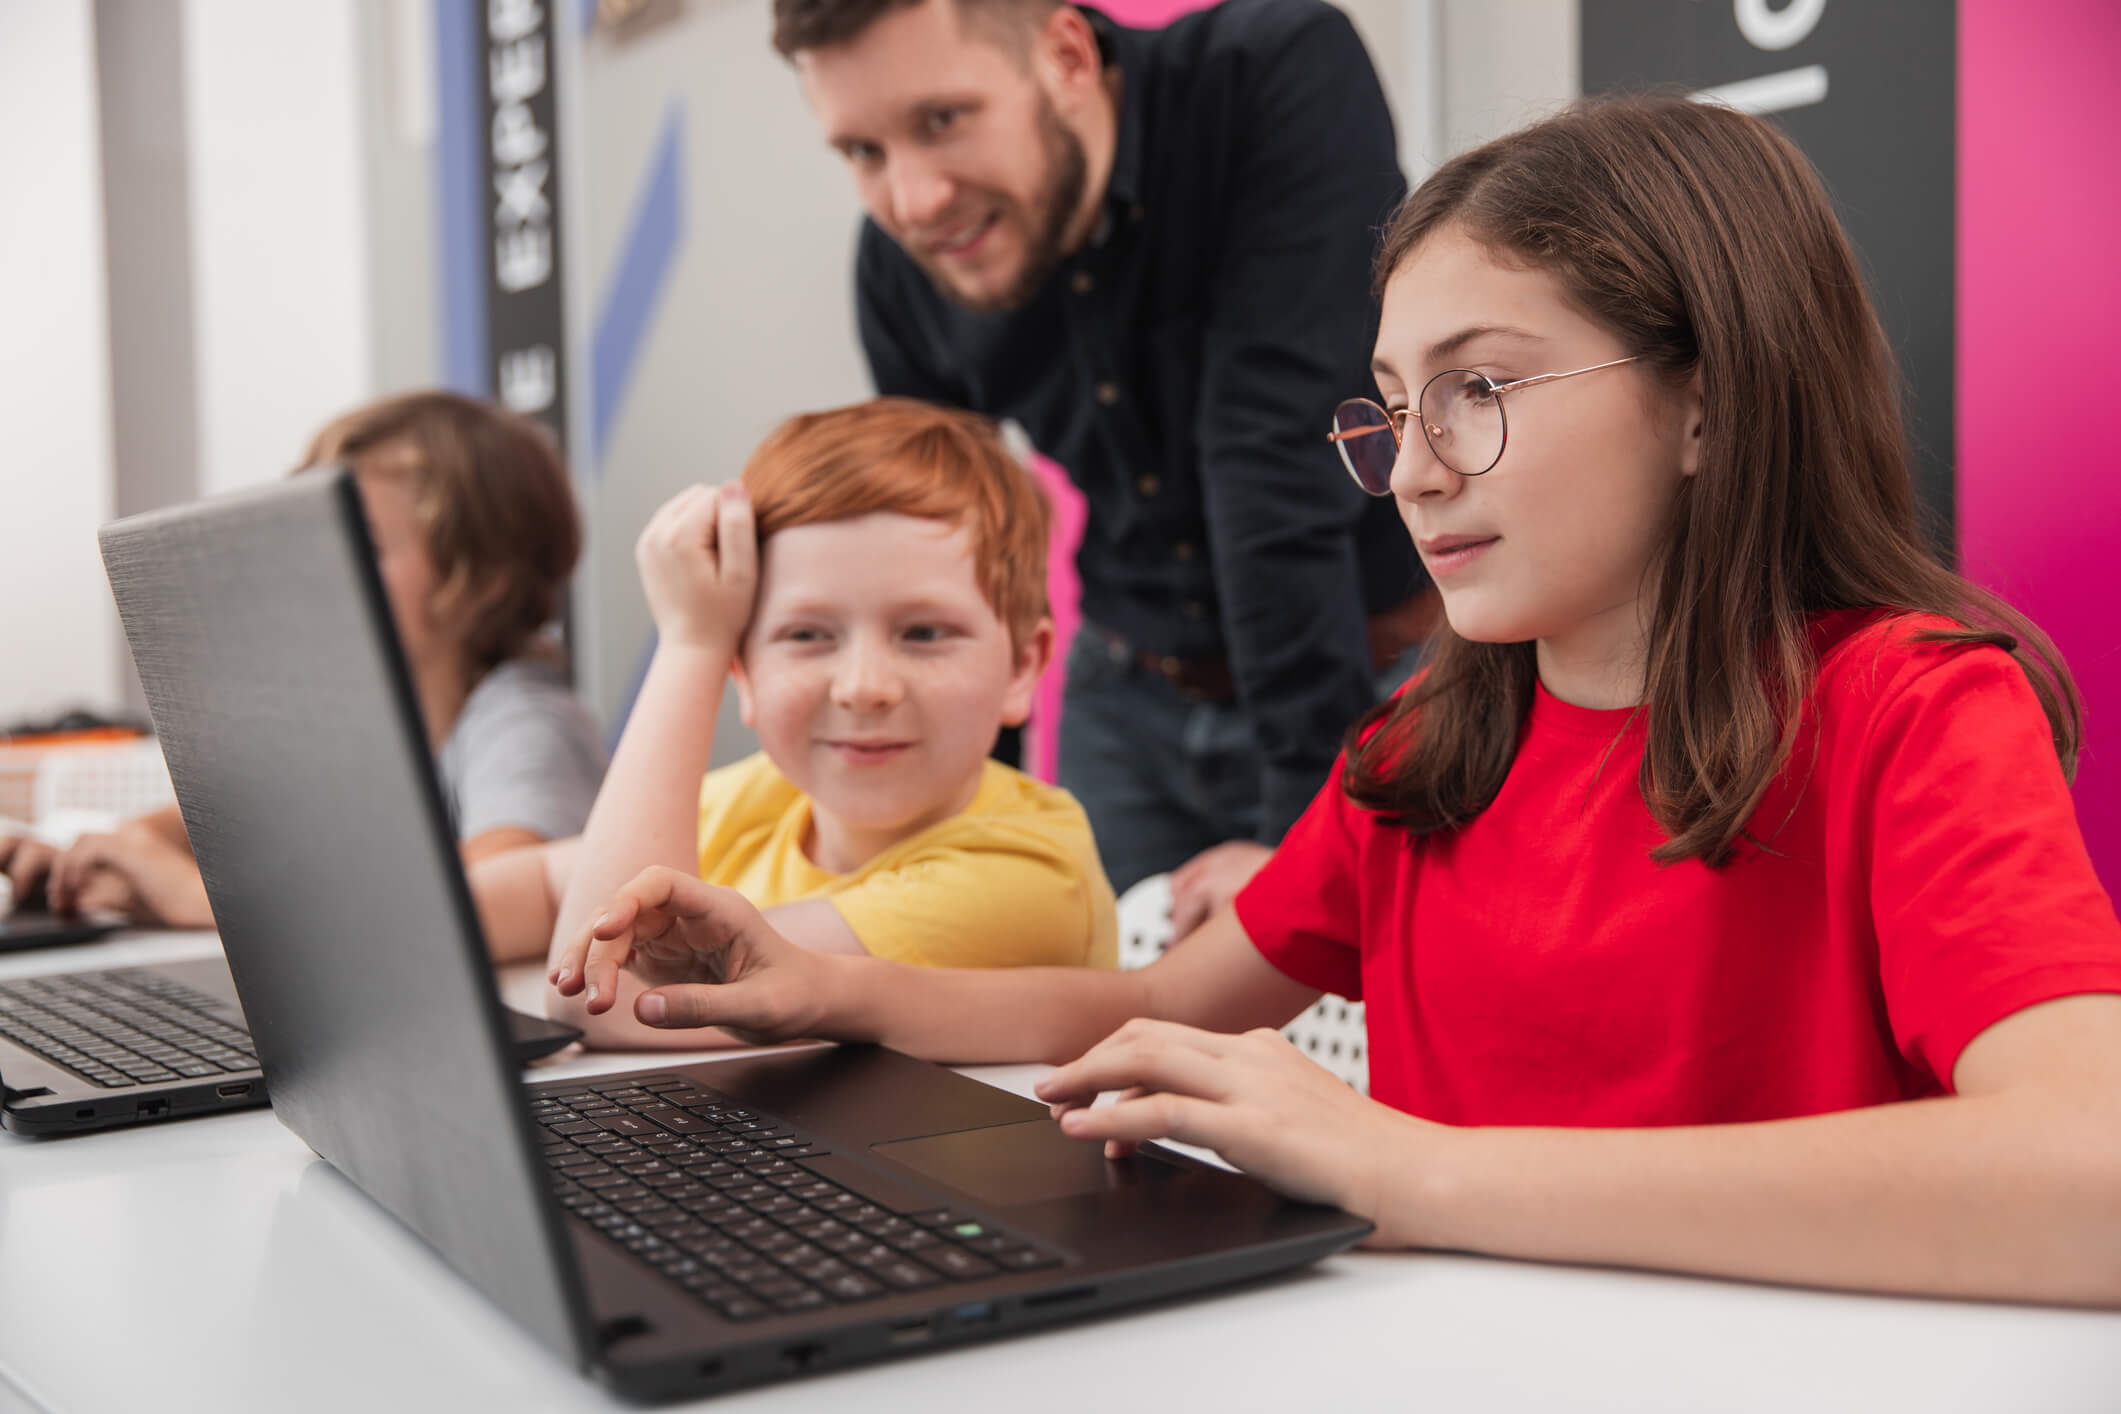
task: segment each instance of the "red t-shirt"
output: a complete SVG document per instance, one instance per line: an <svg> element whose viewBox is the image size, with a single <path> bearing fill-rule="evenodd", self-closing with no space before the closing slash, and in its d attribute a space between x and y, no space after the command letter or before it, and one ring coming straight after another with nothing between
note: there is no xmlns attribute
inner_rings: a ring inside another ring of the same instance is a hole
<svg viewBox="0 0 2121 1414"><path fill-rule="evenodd" d="M1939 619L1845 614L1815 624L1822 663L1791 764L1752 820L1773 853L1743 843L1725 868L1650 860L1663 836L1639 793L1643 729L1627 712L1572 707L1540 689L1515 760L1494 804L1463 828L1418 840L1347 801L1336 773L1235 905L1250 939L1278 969L1309 986L1366 1001L1372 1096L1403 1111L1454 1124L1640 1126L1746 1121L1833 1111L1947 1092L1960 1050L1985 1027L2024 1007L2068 994L2121 991L2121 923L2091 867L2042 712L2021 669L2004 651L1910 642Z"/></svg>

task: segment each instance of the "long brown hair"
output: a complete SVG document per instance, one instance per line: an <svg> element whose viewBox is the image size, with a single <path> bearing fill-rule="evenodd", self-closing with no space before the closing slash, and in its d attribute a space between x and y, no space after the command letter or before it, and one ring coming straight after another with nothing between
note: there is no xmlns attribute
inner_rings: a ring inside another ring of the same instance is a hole
<svg viewBox="0 0 2121 1414"><path fill-rule="evenodd" d="M1668 838L1651 857L1722 864L1791 753L1816 667L1806 634L1812 614L1871 607L1942 616L1962 626L1927 639L2003 647L2020 663L2046 712L2065 775L2074 774L2081 710L2075 687L2050 640L2000 599L1949 571L1922 541L1901 416L1898 374L1851 248L1809 163L1788 139L1762 120L1673 96L1594 100L1450 160L1408 197L1387 226L1378 262L1380 288L1429 235L1449 225L1501 256L1553 273L1571 299L1674 385L1699 372L1703 397L1701 465L1678 492L1653 604L1648 644L1641 794ZM1466 824L1496 797L1516 752L1537 679L1533 644L1472 643L1445 630L1425 675L1397 699L1374 710L1350 731L1343 787L1352 800L1422 834Z"/></svg>
<svg viewBox="0 0 2121 1414"><path fill-rule="evenodd" d="M386 398L345 413L318 431L307 450L304 467L346 461L361 475L408 475L413 487L416 522L446 603L467 607L462 653L474 678L525 650L542 627L553 618L582 546L580 524L561 458L541 424L496 405L449 392L423 391Z"/></svg>

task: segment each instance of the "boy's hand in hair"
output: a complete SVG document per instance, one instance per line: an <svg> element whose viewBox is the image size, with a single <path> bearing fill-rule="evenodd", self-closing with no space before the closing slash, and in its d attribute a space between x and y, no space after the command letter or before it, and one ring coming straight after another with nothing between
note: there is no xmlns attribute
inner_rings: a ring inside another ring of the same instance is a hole
<svg viewBox="0 0 2121 1414"><path fill-rule="evenodd" d="M813 1035L828 1010L823 1001L833 959L813 954L781 937L737 890L709 885L682 871L658 865L643 871L616 893L585 935L563 949L548 978L563 997L588 991L586 1008L593 1016L609 1009L618 994L618 969L628 970L650 987L637 998L634 1014L646 1025L663 1028L723 1027L756 1044Z"/></svg>
<svg viewBox="0 0 2121 1414"><path fill-rule="evenodd" d="M733 658L750 615L758 581L757 543L751 507L740 481L717 487L698 485L679 493L655 512L636 543L636 561L660 641L668 645L709 649Z"/></svg>

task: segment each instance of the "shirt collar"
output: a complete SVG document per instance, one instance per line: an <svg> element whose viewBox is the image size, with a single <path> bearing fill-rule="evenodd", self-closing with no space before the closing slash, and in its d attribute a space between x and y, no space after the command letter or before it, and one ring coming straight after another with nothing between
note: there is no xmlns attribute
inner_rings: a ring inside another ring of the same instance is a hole
<svg viewBox="0 0 2121 1414"><path fill-rule="evenodd" d="M1087 6L1078 6L1095 34L1106 67L1116 67L1124 77L1113 162L1107 186L1106 201L1134 208L1142 203L1143 151L1145 145L1147 61L1152 35L1147 31L1120 26L1100 11Z"/></svg>

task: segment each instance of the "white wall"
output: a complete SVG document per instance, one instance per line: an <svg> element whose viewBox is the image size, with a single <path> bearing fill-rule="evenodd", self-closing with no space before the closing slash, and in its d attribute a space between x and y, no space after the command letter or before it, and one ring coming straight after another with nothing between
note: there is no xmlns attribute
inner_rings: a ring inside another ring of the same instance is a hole
<svg viewBox="0 0 2121 1414"><path fill-rule="evenodd" d="M115 618L92 534L111 504L109 375L105 355L105 286L93 13L89 0L0 5L0 188L8 208L0 222L0 425L6 428L6 453L0 457L0 724L81 704L112 706L119 696Z"/></svg>
<svg viewBox="0 0 2121 1414"><path fill-rule="evenodd" d="M601 468L601 483L584 504L590 519L590 599L598 610L599 676L585 686L607 718L631 680L651 628L632 561L632 543L653 508L687 483L731 478L766 431L793 412L859 400L871 391L854 331L851 261L860 211L845 173L818 135L790 72L769 47L765 0L689 5L678 19L628 42L598 32L582 55L581 157L569 167L581 182L580 225L569 276L584 283L593 318L632 218L633 202L672 100L684 104L685 231L683 243ZM716 758L748 749L749 735L726 713Z"/></svg>
<svg viewBox="0 0 2121 1414"><path fill-rule="evenodd" d="M1465 150L1563 107L1579 95L1579 45L1578 0L1434 0L1440 7L1443 156Z"/></svg>
<svg viewBox="0 0 2121 1414"><path fill-rule="evenodd" d="M11 205L0 227L0 406L10 437L0 488L0 723L76 705L110 713L138 700L95 547L94 529L113 515L274 478L289 470L322 420L373 395L382 380L426 381L433 361L417 315L387 317L430 302L423 209L402 213L424 191L425 154L381 151L366 136L381 42L358 0L185 0L178 6L120 0L0 4L0 185Z"/></svg>
<svg viewBox="0 0 2121 1414"><path fill-rule="evenodd" d="M293 467L317 425L373 394L371 302L360 84L362 47L355 0L186 0L184 33L184 75L191 163L200 490L208 494L278 477Z"/></svg>

